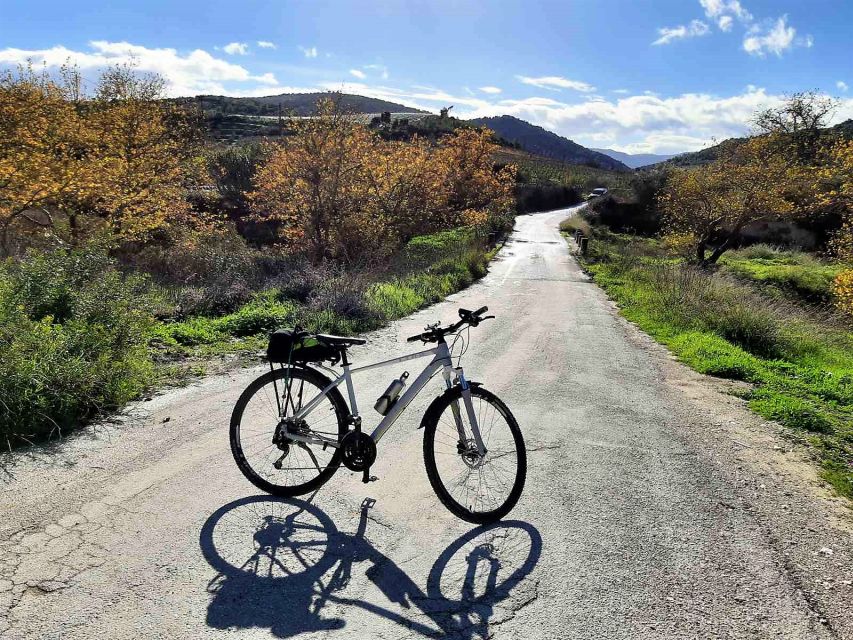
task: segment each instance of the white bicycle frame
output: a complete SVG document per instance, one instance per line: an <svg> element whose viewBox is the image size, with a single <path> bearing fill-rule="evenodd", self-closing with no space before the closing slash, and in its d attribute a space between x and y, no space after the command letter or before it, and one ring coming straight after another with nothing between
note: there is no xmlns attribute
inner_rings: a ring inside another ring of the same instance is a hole
<svg viewBox="0 0 853 640"><path fill-rule="evenodd" d="M434 356L431 361L398 399L371 434L371 438L377 443L389 429L438 370L442 370L446 385L448 389L452 387L454 373L461 387L463 401L479 456L485 455L486 449L482 440L471 397L470 387L461 367L453 368L450 351L446 342L441 341L434 348L352 369L346 359L342 365L343 373L339 375L316 396L292 416L293 421L304 420L322 401L332 390L345 383L349 400L351 416L354 423L358 424L360 420L354 387L352 380L353 374L429 356ZM314 444L323 444L337 448L340 441L317 434L308 436L294 433L287 430L288 439ZM461 443L465 443L467 439L458 401L450 405ZM333 369L323 368L336 373Z"/></svg>

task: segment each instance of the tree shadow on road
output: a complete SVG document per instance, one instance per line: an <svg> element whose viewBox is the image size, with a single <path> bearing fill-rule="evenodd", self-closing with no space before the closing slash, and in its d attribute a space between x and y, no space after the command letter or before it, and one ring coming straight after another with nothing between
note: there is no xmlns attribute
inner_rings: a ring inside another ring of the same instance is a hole
<svg viewBox="0 0 853 640"><path fill-rule="evenodd" d="M341 533L326 513L309 502L263 495L243 498L223 506L208 518L200 533L200 547L205 558L218 573L207 586L212 598L207 611L207 625L223 629L268 628L276 637L291 637L306 632L343 629L353 607L386 619L428 637L489 638L489 626L507 618L534 597L535 584L525 580L537 563L541 552L541 537L535 526L519 521L508 521L472 529L449 545L434 562L424 590L367 539L368 513L375 501L368 498L362 504L356 533ZM376 604L381 598L371 597L372 602L348 595L348 585L353 582L352 594L371 590L362 575L380 591L388 603Z"/></svg>

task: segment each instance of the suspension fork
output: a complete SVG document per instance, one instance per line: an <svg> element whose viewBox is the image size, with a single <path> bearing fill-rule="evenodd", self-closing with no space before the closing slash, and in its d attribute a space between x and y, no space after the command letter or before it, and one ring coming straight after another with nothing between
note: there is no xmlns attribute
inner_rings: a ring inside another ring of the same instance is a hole
<svg viewBox="0 0 853 640"><path fill-rule="evenodd" d="M443 373L448 390L454 385L451 373L454 373L461 389L463 404L471 426L471 431L480 456L484 456L487 451L481 436L476 414L473 406L470 385L465 377L461 367L455 368L446 365ZM462 418L462 411L458 400L453 400L450 405L460 441L464 443L468 439Z"/></svg>

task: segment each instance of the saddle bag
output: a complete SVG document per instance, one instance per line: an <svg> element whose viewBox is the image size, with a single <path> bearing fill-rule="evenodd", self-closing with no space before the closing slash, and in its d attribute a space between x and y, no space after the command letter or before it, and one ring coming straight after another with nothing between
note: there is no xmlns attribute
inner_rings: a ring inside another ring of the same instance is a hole
<svg viewBox="0 0 853 640"><path fill-rule="evenodd" d="M339 347L334 347L318 339L316 335L299 332L293 329L288 328L276 330L270 336L267 352L268 360L273 363L299 363L320 362L330 360L335 361L339 359Z"/></svg>

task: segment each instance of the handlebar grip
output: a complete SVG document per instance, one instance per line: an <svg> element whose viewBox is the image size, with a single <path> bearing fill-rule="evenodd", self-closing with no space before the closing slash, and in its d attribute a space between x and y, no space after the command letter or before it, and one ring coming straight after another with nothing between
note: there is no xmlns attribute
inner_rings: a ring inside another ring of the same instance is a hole
<svg viewBox="0 0 853 640"><path fill-rule="evenodd" d="M415 342L422 339L423 334L419 334L417 335L408 337L406 341L409 342Z"/></svg>
<svg viewBox="0 0 853 640"><path fill-rule="evenodd" d="M488 311L488 306L483 306L472 313L472 315L477 316Z"/></svg>

